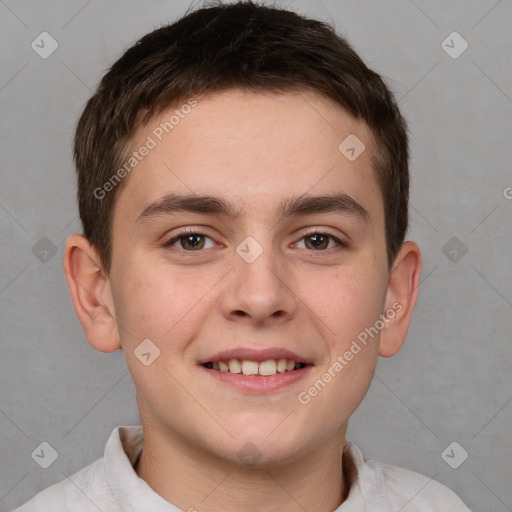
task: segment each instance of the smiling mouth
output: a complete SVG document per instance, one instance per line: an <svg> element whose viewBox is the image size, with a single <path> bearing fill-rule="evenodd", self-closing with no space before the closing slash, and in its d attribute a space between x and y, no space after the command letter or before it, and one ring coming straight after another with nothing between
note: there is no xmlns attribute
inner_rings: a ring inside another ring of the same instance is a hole
<svg viewBox="0 0 512 512"><path fill-rule="evenodd" d="M207 362L201 365L208 369L221 372L236 374L240 374L245 376L264 377L296 371L310 365L303 362L298 362L291 359L269 359L261 362L252 360L230 359L228 360L222 360L211 362Z"/></svg>

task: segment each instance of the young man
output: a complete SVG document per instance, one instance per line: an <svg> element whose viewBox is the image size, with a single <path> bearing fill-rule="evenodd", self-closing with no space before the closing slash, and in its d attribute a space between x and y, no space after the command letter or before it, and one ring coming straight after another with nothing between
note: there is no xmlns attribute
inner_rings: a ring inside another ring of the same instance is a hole
<svg viewBox="0 0 512 512"><path fill-rule="evenodd" d="M345 440L348 421L368 390L378 357L397 354L405 338L418 292L421 258L417 245L406 241L409 177L406 127L396 104L380 77L366 67L349 45L328 26L287 11L244 2L201 9L145 36L113 65L86 106L78 125L75 140L79 207L85 233L69 236L63 262L75 309L90 345L104 353L122 349L135 386L142 426L116 427L107 444L104 457L62 482L44 490L18 511L264 511L296 512L401 511L461 512L469 510L447 487L409 470L364 460L359 448Z"/></svg>

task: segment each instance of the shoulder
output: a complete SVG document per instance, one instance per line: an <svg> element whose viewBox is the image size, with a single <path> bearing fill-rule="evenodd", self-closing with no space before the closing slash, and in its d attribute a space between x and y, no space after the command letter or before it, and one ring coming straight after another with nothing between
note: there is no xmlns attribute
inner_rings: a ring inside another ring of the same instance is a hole
<svg viewBox="0 0 512 512"><path fill-rule="evenodd" d="M108 494L103 461L103 457L76 473L61 481L41 491L31 499L20 507L11 512L54 512L57 510L73 510L73 512L89 512L93 510L109 510L105 506L105 498Z"/></svg>
<svg viewBox="0 0 512 512"><path fill-rule="evenodd" d="M402 512L471 512L457 495L447 487L434 479L408 469L388 464L380 464L383 474L385 475L386 485L395 496L395 500L400 507L404 507Z"/></svg>
<svg viewBox="0 0 512 512"><path fill-rule="evenodd" d="M376 503L384 499L390 510L400 510L404 512L471 512L457 495L446 486L429 477L405 468L372 460L364 460L361 451L352 443L347 443L345 450L349 451L357 467L357 482L361 489L363 495L368 497L370 504L374 499Z"/></svg>
<svg viewBox="0 0 512 512"><path fill-rule="evenodd" d="M83 469L38 493L29 501L12 512L50 512L70 510L74 512L123 511L134 510L131 503L140 500L141 493L151 494L150 489L143 481L139 479L133 468L135 462L142 449L143 443L143 433L141 425L116 427L112 432L105 447L104 456Z"/></svg>

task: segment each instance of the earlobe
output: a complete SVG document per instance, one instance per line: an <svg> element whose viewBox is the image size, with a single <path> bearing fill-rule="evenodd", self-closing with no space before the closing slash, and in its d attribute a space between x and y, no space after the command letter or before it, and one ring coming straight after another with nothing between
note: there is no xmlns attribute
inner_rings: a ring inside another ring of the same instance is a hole
<svg viewBox="0 0 512 512"><path fill-rule="evenodd" d="M379 349L379 355L383 357L391 357L399 351L405 340L408 330L413 310L417 301L420 275L422 266L420 248L413 242L408 241L403 244L394 262L389 281L385 307L385 314L388 321L381 333Z"/></svg>
<svg viewBox="0 0 512 512"><path fill-rule="evenodd" d="M74 308L89 344L101 352L112 352L122 348L115 319L115 313L109 279L102 270L96 250L82 234L73 234L67 238L63 262L64 270Z"/></svg>

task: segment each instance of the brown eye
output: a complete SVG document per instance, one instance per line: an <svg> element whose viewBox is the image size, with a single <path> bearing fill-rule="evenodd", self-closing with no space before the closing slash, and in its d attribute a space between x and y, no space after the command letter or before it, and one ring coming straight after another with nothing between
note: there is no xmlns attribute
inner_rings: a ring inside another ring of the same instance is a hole
<svg viewBox="0 0 512 512"><path fill-rule="evenodd" d="M183 249L190 250L202 249L205 245L205 241L203 236L199 234L192 234L188 235L179 237L179 240Z"/></svg>
<svg viewBox="0 0 512 512"><path fill-rule="evenodd" d="M311 235L304 237L306 247L310 249L314 249L321 250L326 249L329 245L329 241L331 237L324 234L316 233Z"/></svg>
<svg viewBox="0 0 512 512"><path fill-rule="evenodd" d="M164 248L173 249L184 251L192 252L210 248L215 245L214 241L209 237L200 233L186 231L179 234L168 241L163 246Z"/></svg>
<svg viewBox="0 0 512 512"><path fill-rule="evenodd" d="M348 244L336 237L327 233L319 232L315 231L308 234L302 237L298 243L301 244L304 240L304 248L313 250L317 252L322 252L328 249L339 249L348 248Z"/></svg>
<svg viewBox="0 0 512 512"><path fill-rule="evenodd" d="M307 249L314 252L330 252L349 248L349 244L333 235L326 232L317 231L313 231L308 234L306 234L294 245L300 248Z"/></svg>

